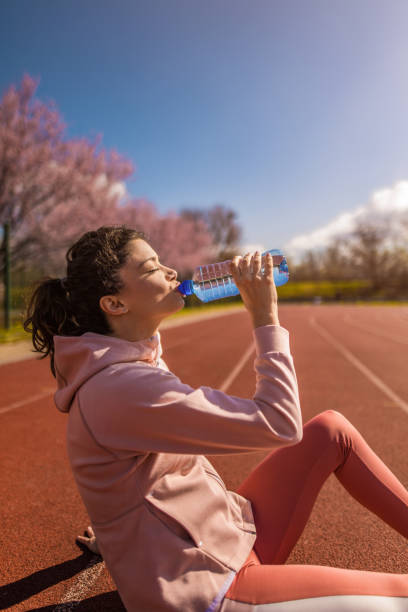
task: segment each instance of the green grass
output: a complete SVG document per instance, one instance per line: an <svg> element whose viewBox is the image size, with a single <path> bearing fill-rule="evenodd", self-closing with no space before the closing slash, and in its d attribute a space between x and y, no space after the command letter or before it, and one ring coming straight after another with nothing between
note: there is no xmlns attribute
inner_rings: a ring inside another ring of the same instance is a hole
<svg viewBox="0 0 408 612"><path fill-rule="evenodd" d="M323 299L336 299L336 295L340 299L356 299L364 297L370 288L369 282L360 280L352 280L348 281L309 281L289 282L278 289L278 295L280 300L309 300L315 297L319 297Z"/></svg>
<svg viewBox="0 0 408 612"><path fill-rule="evenodd" d="M16 342L22 340L31 340L31 335L23 329L22 323L15 323L8 329L1 327L0 330L0 343Z"/></svg>

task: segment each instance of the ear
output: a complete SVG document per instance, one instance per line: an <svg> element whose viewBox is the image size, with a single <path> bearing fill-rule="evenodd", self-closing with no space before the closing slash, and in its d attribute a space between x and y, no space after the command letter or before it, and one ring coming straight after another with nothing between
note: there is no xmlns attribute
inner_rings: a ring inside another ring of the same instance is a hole
<svg viewBox="0 0 408 612"><path fill-rule="evenodd" d="M119 315L124 314L128 312L128 307L115 295L108 295L101 297L99 303L100 307L106 314L116 316L114 315Z"/></svg>

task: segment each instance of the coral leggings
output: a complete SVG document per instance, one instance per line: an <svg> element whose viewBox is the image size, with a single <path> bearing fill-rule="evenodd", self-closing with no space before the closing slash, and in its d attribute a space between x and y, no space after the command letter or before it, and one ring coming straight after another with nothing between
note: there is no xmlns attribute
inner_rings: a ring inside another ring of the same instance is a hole
<svg viewBox="0 0 408 612"><path fill-rule="evenodd" d="M236 491L251 501L257 532L257 538L248 559L235 577L223 600L221 612L238 612L250 609L257 612L408 612L408 574L379 573L310 565L285 565L286 560L301 534L307 521L318 493L327 477L333 472L348 492L357 500L408 539L408 492L368 445L356 428L340 413L329 410L318 415L304 425L302 441L296 445L278 449L269 454L250 474Z"/></svg>

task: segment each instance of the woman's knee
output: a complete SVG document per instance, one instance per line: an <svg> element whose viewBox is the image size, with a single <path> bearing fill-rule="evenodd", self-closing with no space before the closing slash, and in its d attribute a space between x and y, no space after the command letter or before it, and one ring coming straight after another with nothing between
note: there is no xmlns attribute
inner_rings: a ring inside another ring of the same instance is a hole
<svg viewBox="0 0 408 612"><path fill-rule="evenodd" d="M318 414L309 422L313 427L314 429L318 429L320 434L328 437L333 440L337 440L339 434L350 434L353 426L343 414L335 410L329 409Z"/></svg>

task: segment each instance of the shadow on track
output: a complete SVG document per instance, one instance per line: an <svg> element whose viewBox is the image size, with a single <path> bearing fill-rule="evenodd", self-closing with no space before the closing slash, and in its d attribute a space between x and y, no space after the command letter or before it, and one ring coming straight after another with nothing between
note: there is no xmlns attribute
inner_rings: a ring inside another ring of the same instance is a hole
<svg viewBox="0 0 408 612"><path fill-rule="evenodd" d="M58 605L54 605L38 608L30 608L28 612L35 612L39 611L44 612L67 612L71 610L75 610L75 612L126 612L126 611L116 590L111 592L96 596L79 602L73 601Z"/></svg>
<svg viewBox="0 0 408 612"><path fill-rule="evenodd" d="M76 558L39 571L19 580L0 587L0 611L9 608L25 601L56 584L69 579L89 568L104 561L101 556L93 554L81 543L75 543L84 553ZM109 610L121 612L125 609L116 590L81 601L72 601L61 604L57 603L39 608L26 608L31 611L37 610L61 612L74 609L79 612Z"/></svg>

